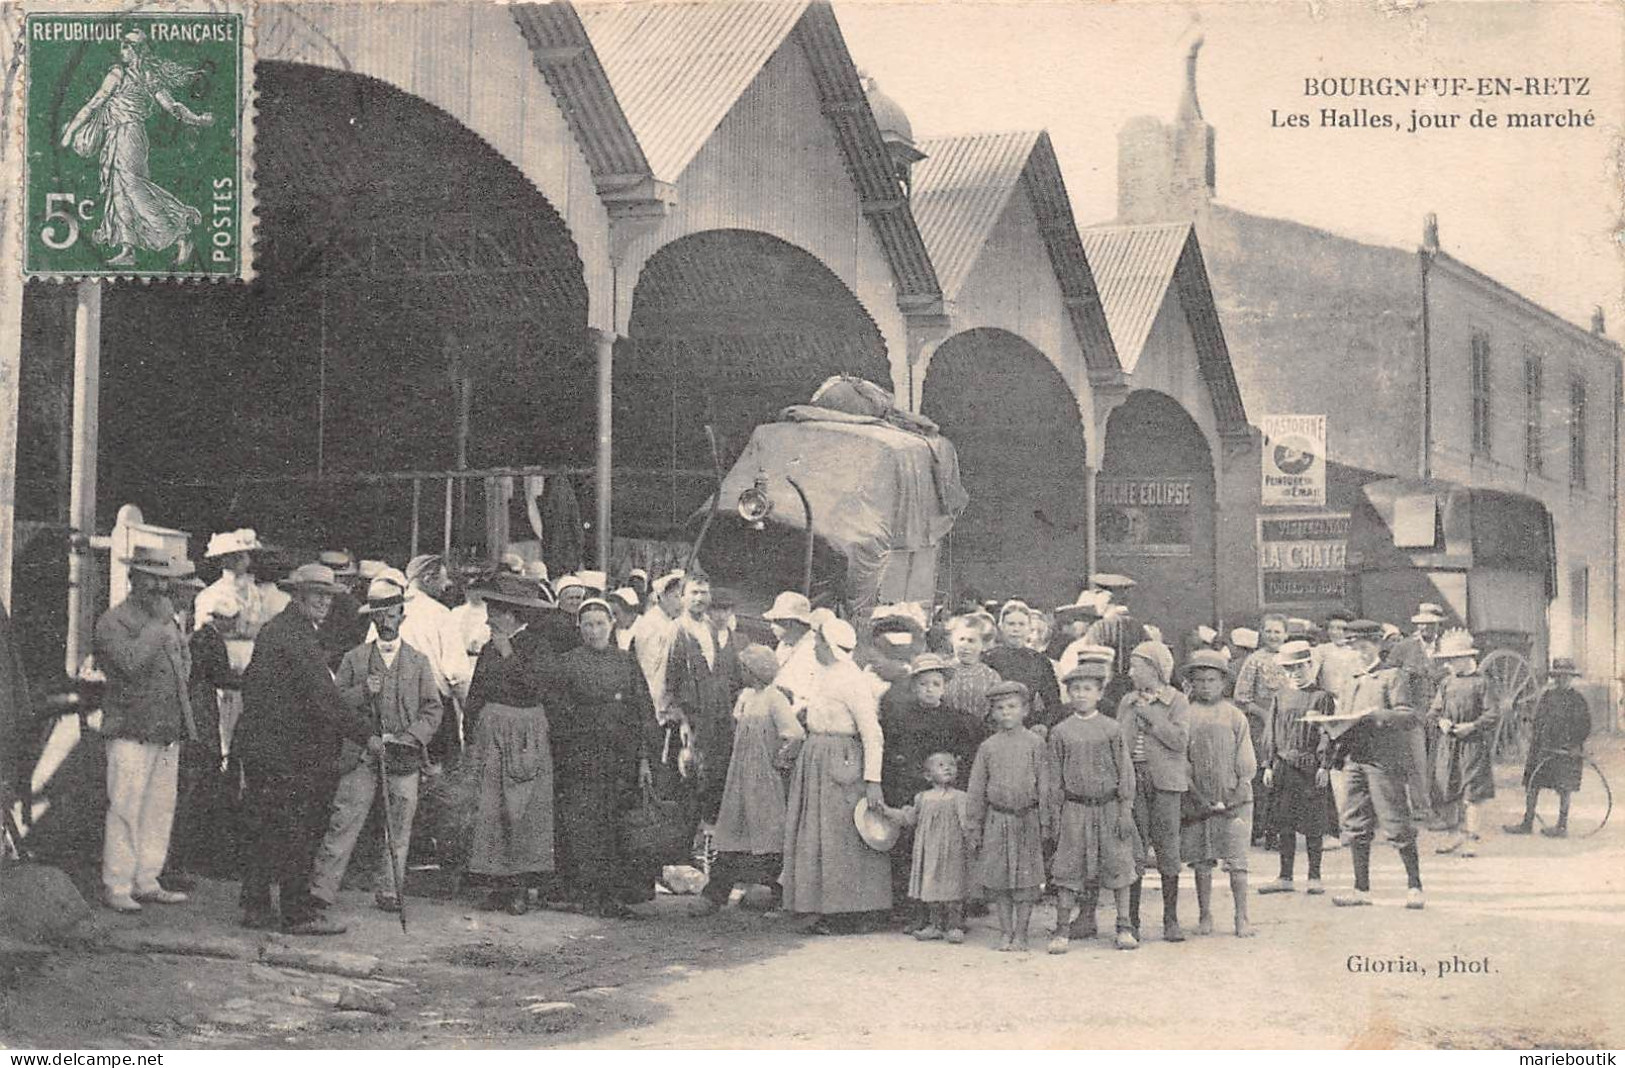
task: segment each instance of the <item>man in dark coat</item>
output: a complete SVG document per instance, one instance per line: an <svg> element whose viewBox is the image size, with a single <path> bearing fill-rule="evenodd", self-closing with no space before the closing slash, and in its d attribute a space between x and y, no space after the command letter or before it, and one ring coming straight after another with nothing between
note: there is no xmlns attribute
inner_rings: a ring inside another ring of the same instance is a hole
<svg viewBox="0 0 1625 1068"><path fill-rule="evenodd" d="M668 708L679 712L698 757L698 818L709 823L716 818L731 756L734 727L731 713L738 679L737 651L710 619L711 590L707 579L691 575L684 582L683 611L668 660L666 680Z"/></svg>
<svg viewBox="0 0 1625 1068"><path fill-rule="evenodd" d="M1526 809L1522 822L1502 828L1508 834L1528 835L1532 831L1539 791L1545 787L1557 791L1559 798L1559 818L1556 825L1542 829L1542 836L1557 838L1566 837L1571 795L1580 788L1583 766L1583 746L1592 726L1590 711L1583 696L1573 689L1572 682L1579 672L1571 658L1555 658L1549 672L1552 684L1539 698L1534 717L1532 737L1523 777L1526 794Z"/></svg>
<svg viewBox="0 0 1625 1068"><path fill-rule="evenodd" d="M245 869L240 897L244 926L265 929L279 926L291 934L339 934L346 928L322 916L321 903L309 893L313 862L327 827L329 809L338 780L341 743L347 738L382 754L383 737L375 735L359 695L347 700L336 685L319 638L319 627L331 608L334 595L342 590L329 567L312 563L295 569L285 582L294 600L260 631L253 658L244 679L244 710L233 747L241 754L246 785ZM272 912L270 886L279 885L280 916Z"/></svg>

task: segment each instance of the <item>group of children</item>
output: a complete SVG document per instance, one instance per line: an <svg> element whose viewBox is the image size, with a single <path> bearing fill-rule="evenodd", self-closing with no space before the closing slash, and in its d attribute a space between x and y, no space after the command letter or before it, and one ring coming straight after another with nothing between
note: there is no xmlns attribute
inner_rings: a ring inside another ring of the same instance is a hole
<svg viewBox="0 0 1625 1068"><path fill-rule="evenodd" d="M1112 673L1113 649L1089 648L1065 678L1065 715L1046 730L1026 726L1032 696L1023 682L1003 681L987 689L987 716L994 733L977 747L965 790L956 788L957 758L949 751L932 752L923 763L928 786L905 807L886 806L886 816L914 829L908 894L925 912L915 938L963 942L966 899L979 890L987 895L998 917L1000 952L1028 950L1031 910L1046 884L1057 896L1057 923L1047 947L1051 953L1066 953L1072 940L1096 938L1098 899L1107 890L1116 904L1115 945L1123 950L1139 946L1139 889L1151 847L1163 876L1165 940L1183 941L1177 918L1178 867L1182 859L1195 869L1201 934L1212 932L1212 871L1220 863L1229 871L1238 937L1253 935L1247 912L1246 864L1255 759L1244 715L1222 697L1229 664L1213 653L1200 650L1185 667L1194 689L1191 702L1169 686L1173 656L1160 642L1145 642L1134 651L1135 689L1112 719L1099 706ZM919 658L912 676L914 689L935 696L953 667L930 655Z"/></svg>

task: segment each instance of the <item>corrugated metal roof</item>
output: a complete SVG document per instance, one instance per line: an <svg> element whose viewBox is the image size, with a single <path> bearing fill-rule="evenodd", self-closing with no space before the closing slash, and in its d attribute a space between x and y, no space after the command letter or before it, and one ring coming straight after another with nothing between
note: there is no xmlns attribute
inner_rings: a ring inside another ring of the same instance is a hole
<svg viewBox="0 0 1625 1068"><path fill-rule="evenodd" d="M745 2L697 2L625 3L579 3L575 5L602 67L656 179L673 183L794 27L807 7L807 0L749 0Z"/></svg>
<svg viewBox="0 0 1625 1068"><path fill-rule="evenodd" d="M911 205L946 299L954 299L963 284L1020 179L1039 134L1036 130L925 139L918 146L927 158L914 166Z"/></svg>
<svg viewBox="0 0 1625 1068"><path fill-rule="evenodd" d="M1190 223L1088 228L1081 231L1081 237L1122 370L1132 373L1171 285L1191 231Z"/></svg>

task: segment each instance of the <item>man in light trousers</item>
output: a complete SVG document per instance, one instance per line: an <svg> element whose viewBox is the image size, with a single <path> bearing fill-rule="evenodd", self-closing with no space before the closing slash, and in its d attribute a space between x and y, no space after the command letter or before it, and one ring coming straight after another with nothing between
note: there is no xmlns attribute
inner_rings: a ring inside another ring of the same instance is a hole
<svg viewBox="0 0 1625 1068"><path fill-rule="evenodd" d="M102 729L107 741L107 805L102 874L104 904L119 912L138 912L142 901L176 905L189 899L184 893L164 889L158 882L168 851L176 804L181 741L197 738L188 692L191 657L170 596L172 584L195 573L194 565L147 547L138 547L124 562L130 571L130 595L99 617L94 632L95 659L107 680Z"/></svg>

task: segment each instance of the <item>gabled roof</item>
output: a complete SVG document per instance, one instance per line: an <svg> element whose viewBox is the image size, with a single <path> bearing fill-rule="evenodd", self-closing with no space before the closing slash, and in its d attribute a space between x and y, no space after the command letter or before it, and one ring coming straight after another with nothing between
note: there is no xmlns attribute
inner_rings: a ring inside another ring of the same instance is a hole
<svg viewBox="0 0 1625 1068"><path fill-rule="evenodd" d="M712 0L680 3L581 3L575 6L585 31L657 181L675 182L739 98L786 39L808 6L807 0Z"/></svg>
<svg viewBox="0 0 1625 1068"><path fill-rule="evenodd" d="M928 157L915 167L911 200L920 231L942 284L945 298L956 298L1019 184L1025 181L1041 233L1078 341L1091 368L1115 369L1117 365L1111 333L1073 215L1057 159L1047 131L1018 131L926 139L918 146Z"/></svg>
<svg viewBox="0 0 1625 1068"><path fill-rule="evenodd" d="M1221 434L1246 434L1246 416L1194 227L1188 222L1146 225L1094 227L1082 231L1083 245L1100 286L1100 296L1122 371L1131 375L1142 354L1153 325L1171 290L1177 293L1196 346L1201 373L1207 385Z"/></svg>
<svg viewBox="0 0 1625 1068"><path fill-rule="evenodd" d="M817 91L821 116L831 124L866 217L891 267L900 307L905 311L939 311L942 293L908 202L901 194L887 148L828 0L665 0L661 2L514 4L515 18L584 151L600 194L610 199L664 196L769 60L787 41L794 40L806 56Z"/></svg>

